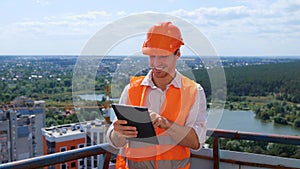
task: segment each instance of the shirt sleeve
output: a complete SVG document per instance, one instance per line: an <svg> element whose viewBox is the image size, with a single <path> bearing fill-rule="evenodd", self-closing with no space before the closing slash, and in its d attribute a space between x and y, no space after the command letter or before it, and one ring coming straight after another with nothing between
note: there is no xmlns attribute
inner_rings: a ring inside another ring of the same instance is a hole
<svg viewBox="0 0 300 169"><path fill-rule="evenodd" d="M206 110L206 97L204 91L204 90L200 84L197 84L197 91L195 103L193 105L190 111L189 115L185 124L185 126L190 127L194 129L197 135L199 141L200 147L199 149L195 150L196 151L200 150L204 144L206 140L207 124L207 118L208 116Z"/></svg>
<svg viewBox="0 0 300 169"><path fill-rule="evenodd" d="M127 103L128 93L129 84L126 86L125 87L121 95L119 102L119 104L125 104ZM106 134L106 138L109 144L113 147L117 149L119 149L123 147L118 147L114 145L110 137L110 135L113 129L114 129L113 124L111 124L108 129ZM113 121L113 123L117 120L116 116Z"/></svg>

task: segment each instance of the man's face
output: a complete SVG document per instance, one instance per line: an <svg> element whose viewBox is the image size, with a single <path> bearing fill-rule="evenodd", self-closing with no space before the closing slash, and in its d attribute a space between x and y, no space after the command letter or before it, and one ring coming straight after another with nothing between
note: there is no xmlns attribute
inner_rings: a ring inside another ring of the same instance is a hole
<svg viewBox="0 0 300 169"><path fill-rule="evenodd" d="M171 54L173 55L161 56L149 56L149 61L150 67L152 70L154 79L155 78L163 78L169 75L173 75L172 76L175 74L176 62L179 57L176 55Z"/></svg>

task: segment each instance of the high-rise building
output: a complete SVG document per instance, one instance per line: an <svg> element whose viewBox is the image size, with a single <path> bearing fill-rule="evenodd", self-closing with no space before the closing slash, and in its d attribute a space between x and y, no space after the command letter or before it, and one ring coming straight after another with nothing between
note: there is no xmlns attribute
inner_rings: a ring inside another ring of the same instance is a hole
<svg viewBox="0 0 300 169"><path fill-rule="evenodd" d="M46 121L45 123L46 118L45 111L45 102L43 101L33 101L33 103L32 107L19 107L16 109L18 114L22 116L34 116L35 120L32 121L33 125L32 131L27 134L32 134L34 138L33 149L34 150L33 155L35 156L39 156L43 155L43 150L42 133L41 128L45 127ZM23 129L18 129L21 130Z"/></svg>
<svg viewBox="0 0 300 169"><path fill-rule="evenodd" d="M99 120L90 121L81 123L67 124L58 126L54 126L42 129L43 136L44 150L44 155L49 154L80 148L84 147L98 144L106 142L105 135L107 128L103 121ZM98 155L90 157L67 162L62 164L58 164L54 166L44 167L50 169L63 169L67 168L72 169L92 169L97 168L103 163L103 159L102 155Z"/></svg>
<svg viewBox="0 0 300 169"><path fill-rule="evenodd" d="M10 137L11 133L10 132L9 121L7 117L7 111L3 110L0 110L0 153L0 164L5 163L12 161L11 158L11 152L10 147L11 141Z"/></svg>
<svg viewBox="0 0 300 169"><path fill-rule="evenodd" d="M0 148L1 154L0 163L5 163L24 159L38 156L42 155L42 149L43 151L42 143L42 139L41 128L45 126L45 112L44 101L33 102L33 104L31 107L19 107L15 105L3 106L0 111Z"/></svg>

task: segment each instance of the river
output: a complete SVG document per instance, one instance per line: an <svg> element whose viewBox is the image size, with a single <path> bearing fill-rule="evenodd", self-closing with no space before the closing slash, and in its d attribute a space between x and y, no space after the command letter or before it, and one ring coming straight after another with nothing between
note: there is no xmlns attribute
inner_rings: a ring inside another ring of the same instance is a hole
<svg viewBox="0 0 300 169"><path fill-rule="evenodd" d="M271 122L265 122L259 119L255 119L255 114L251 111L236 111L224 110L223 114L218 125L217 126L218 129L223 129L234 130L250 132L255 132L272 134L293 135L300 135L300 128L296 128L291 126L286 125L274 124ZM213 127L213 129L216 125L209 123L212 121L208 120L208 127Z"/></svg>
<svg viewBox="0 0 300 169"><path fill-rule="evenodd" d="M86 100L96 100L101 101L107 96L104 94L95 94L97 95L89 94L81 94L83 95L78 95L81 99ZM116 98L111 98L109 99L115 102L116 102L120 99Z"/></svg>

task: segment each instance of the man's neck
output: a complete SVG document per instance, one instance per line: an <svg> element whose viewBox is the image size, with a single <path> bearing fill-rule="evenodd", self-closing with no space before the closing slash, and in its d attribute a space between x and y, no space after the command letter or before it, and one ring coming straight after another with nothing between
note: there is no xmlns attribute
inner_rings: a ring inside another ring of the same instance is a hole
<svg viewBox="0 0 300 169"><path fill-rule="evenodd" d="M168 84L170 84L175 77L176 73L175 72L173 73L161 78L159 78L152 76L152 79L155 85L163 91L167 88Z"/></svg>

